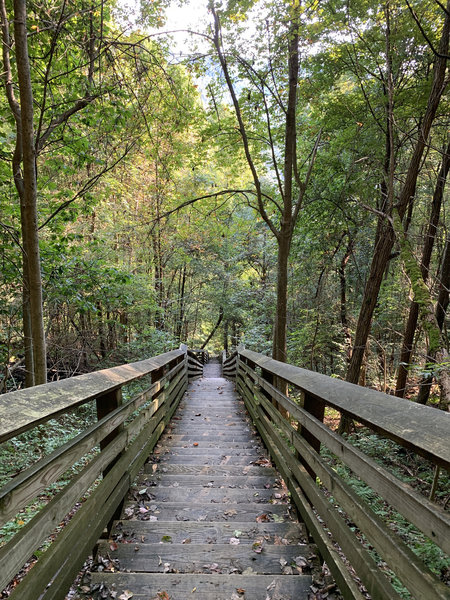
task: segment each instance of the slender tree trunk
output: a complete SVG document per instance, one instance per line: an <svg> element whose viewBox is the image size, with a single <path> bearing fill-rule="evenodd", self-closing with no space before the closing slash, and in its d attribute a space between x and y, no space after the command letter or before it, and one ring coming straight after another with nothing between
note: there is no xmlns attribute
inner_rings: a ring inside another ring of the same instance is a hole
<svg viewBox="0 0 450 600"><path fill-rule="evenodd" d="M47 379L46 351L43 312L43 304L41 270L37 216L37 186L35 145L33 121L33 97L28 52L26 18L26 2L22 0L14 0L14 20L15 42L20 101L22 142L23 174L23 195L21 199L21 204L23 249L26 254L28 288L29 292L31 328L33 347L33 365L35 384L45 383Z"/></svg>
<svg viewBox="0 0 450 600"><path fill-rule="evenodd" d="M186 275L186 264L184 264L180 274L181 279L179 289L179 308L176 331L176 337L179 343L183 342L182 338L183 324L185 316L185 297Z"/></svg>
<svg viewBox="0 0 450 600"><path fill-rule="evenodd" d="M450 245L449 240L447 240L441 267L439 291L438 299L434 311L434 320L436 328L442 332L445 317L445 313L449 303L450 271ZM445 346L445 340L440 336L441 343L439 347L432 347L432 340L429 341L427 355L427 360L432 363L437 363L441 360L443 362L449 358ZM433 376L422 378L419 390L417 402L425 405L429 398L433 381ZM442 372L438 379L443 389L446 403L450 400L450 392L449 371L448 367L442 368Z"/></svg>
<svg viewBox="0 0 450 600"><path fill-rule="evenodd" d="M226 320L225 320L223 328L223 347L227 354L228 354L228 348L229 350L228 341L228 337L229 323L228 319Z"/></svg>
<svg viewBox="0 0 450 600"><path fill-rule="evenodd" d="M223 307L219 307L219 316L217 321L215 325L210 333L204 342L201 347L203 350L212 338L218 329L223 319L224 313Z"/></svg>
<svg viewBox="0 0 450 600"><path fill-rule="evenodd" d="M272 355L275 360L285 362L287 358L287 320L288 264L291 244L295 221L293 214L293 191L294 171L296 152L296 113L299 61L298 47L299 43L299 20L298 11L294 5L290 31L288 68L289 80L289 91L285 125L284 172L284 187L283 210L278 238L277 277L277 305L276 309Z"/></svg>
<svg viewBox="0 0 450 600"><path fill-rule="evenodd" d="M106 359L106 349L107 345L105 337L105 328L103 318L103 312L102 307L100 302L97 302L96 305L97 312L98 328L98 333L99 345L100 355L102 359Z"/></svg>
<svg viewBox="0 0 450 600"><path fill-rule="evenodd" d="M356 330L351 361L347 373L347 381L357 383L367 341L370 331L372 319L384 273L389 261L395 240L395 235L390 223L384 220L378 224L375 247L369 275L365 288ZM403 186L401 190L397 206L398 216L402 219L415 195L418 176L422 157L439 104L447 84L445 78L449 39L450 17L450 2L448 2L439 48L440 57L436 57L433 73L433 81L427 104L426 110L418 134L418 138L412 154Z"/></svg>
<svg viewBox="0 0 450 600"><path fill-rule="evenodd" d="M287 324L287 302L288 280L288 264L290 249L291 239L289 235L281 236L278 241L277 272L277 293L276 312L274 326L273 346L272 355L274 359L282 362L286 362Z"/></svg>
<svg viewBox="0 0 450 600"><path fill-rule="evenodd" d="M347 364L349 364L351 357L351 350L352 346L351 333L348 321L347 310L347 302L346 291L347 287L346 276L346 268L351 255L353 251L354 241L350 238L348 242L346 250L342 258L339 268L340 292L340 317L342 328L344 335L346 358Z"/></svg>
<svg viewBox="0 0 450 600"><path fill-rule="evenodd" d="M422 254L421 269L423 280L427 283L432 252L436 236L445 185L450 166L450 142L443 154L441 166L438 177L433 196L430 218L427 230ZM419 314L419 306L414 300L411 304L403 340L395 394L398 397L404 397L408 373L408 367L411 359L414 337L417 325Z"/></svg>

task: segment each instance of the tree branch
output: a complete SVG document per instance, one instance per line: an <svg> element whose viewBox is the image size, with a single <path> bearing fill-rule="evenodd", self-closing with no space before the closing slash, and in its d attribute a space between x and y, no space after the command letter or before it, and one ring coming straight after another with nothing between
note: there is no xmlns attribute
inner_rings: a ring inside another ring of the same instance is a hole
<svg viewBox="0 0 450 600"><path fill-rule="evenodd" d="M262 200L263 196L261 190L261 186L257 171L251 155L248 138L239 103L228 69L228 65L222 51L220 36L220 24L218 15L214 7L213 2L210 2L210 9L214 18L214 38L213 40L226 82L231 96L239 126L242 141L247 162L252 173L256 191L258 210L264 220L276 238L278 239L280 235L274 224L268 215L266 211Z"/></svg>
<svg viewBox="0 0 450 600"><path fill-rule="evenodd" d="M423 37L429 46L435 56L446 59L450 59L450 55L440 53L438 50L436 50L433 44L422 26L420 21L414 9L410 4L408 0L406 0L406 3L410 12L420 31ZM444 11L449 16L449 11L439 2L436 0L439 5Z"/></svg>
<svg viewBox="0 0 450 600"><path fill-rule="evenodd" d="M118 159L91 178L84 185L71 199L66 201L59 205L59 207L38 227L38 231L42 229L59 213L92 188L103 175L110 171L125 158L137 142L135 141L126 147L125 151Z"/></svg>

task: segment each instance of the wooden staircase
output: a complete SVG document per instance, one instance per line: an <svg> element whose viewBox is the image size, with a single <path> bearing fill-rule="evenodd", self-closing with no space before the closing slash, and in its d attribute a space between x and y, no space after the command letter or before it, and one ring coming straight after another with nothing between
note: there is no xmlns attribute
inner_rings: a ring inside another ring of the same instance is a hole
<svg viewBox="0 0 450 600"><path fill-rule="evenodd" d="M315 548L307 544L304 530L294 517L286 488L270 462L245 410L243 401L236 395L233 384L221 377L219 363L211 363L204 366L204 377L191 383L170 425L131 490L123 507L121 519L114 522L109 539L99 541L97 558L85 595L93 598L185 600L189 598L200 600L306 600L311 592L311 571L315 562Z"/></svg>

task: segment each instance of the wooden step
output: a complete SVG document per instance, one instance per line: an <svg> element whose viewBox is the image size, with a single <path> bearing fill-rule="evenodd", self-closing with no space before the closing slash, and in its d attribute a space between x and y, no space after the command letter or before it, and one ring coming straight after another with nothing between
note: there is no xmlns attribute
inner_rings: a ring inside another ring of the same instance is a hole
<svg viewBox="0 0 450 600"><path fill-rule="evenodd" d="M197 447L217 447L222 449L239 447L244 448L248 448L261 447L259 441L258 441L247 436L229 436L215 439L214 436L202 436L194 437L187 435L181 436L169 436L165 439L161 441L160 447L168 448L172 446L177 447L185 447L192 446L196 442L199 446Z"/></svg>
<svg viewBox="0 0 450 600"><path fill-rule="evenodd" d="M184 502L150 502L145 505L147 512L141 512L137 502L125 502L123 515L130 515L132 519L144 520L173 521L237 521L254 523L259 521L266 522L272 521L279 522L287 521L290 517L287 504L258 503L254 502L237 504L204 502L193 502L188 505Z"/></svg>
<svg viewBox="0 0 450 600"><path fill-rule="evenodd" d="M277 496L281 496L280 492L272 489L259 489L220 487L187 487L181 486L177 487L169 486L164 486L160 484L156 487L146 487L136 490L136 495L140 500L140 497L147 498L144 503L179 502L188 502L234 503L239 504L244 503L264 501L265 503L272 502L277 503ZM146 489L146 493L142 494Z"/></svg>
<svg viewBox="0 0 450 600"><path fill-rule="evenodd" d="M254 445L248 448L239 446L236 447L218 448L206 446L194 446L195 441L192 445L178 446L164 446L156 449L155 454L161 457L168 454L178 455L180 454L198 456L204 454L204 450L207 449L208 456L224 454L237 455L244 455L254 456L256 461L264 452L265 450Z"/></svg>
<svg viewBox="0 0 450 600"><path fill-rule="evenodd" d="M160 598L175 600L307 600L310 592L311 578L309 574L316 551L308 544L305 527L297 522L281 479L267 458L267 452L256 433L242 400L238 400L231 383L219 378L212 380L202 378L191 384L175 416L141 473L133 484L124 506L121 519L115 521L108 540L100 540L96 567L103 572L92 572L93 597L126 597L135 600L154 600Z"/></svg>
<svg viewBox="0 0 450 600"><path fill-rule="evenodd" d="M212 474L218 476L233 476L240 475L277 477L277 472L273 467L248 464L244 466L230 465L206 465L202 464L188 465L164 464L147 462L145 466L144 472L150 474L160 473L161 474L173 474L171 475L182 474L201 475L208 476Z"/></svg>
<svg viewBox="0 0 450 600"><path fill-rule="evenodd" d="M189 474L160 474L156 473L155 475L142 474L138 479L135 487L141 487L145 485L153 487L159 484L166 486L210 487L217 488L224 487L233 488L241 488L260 489L264 488L280 490L280 482L274 481L273 476L253 476L239 475L235 476L197 475L195 477Z"/></svg>
<svg viewBox="0 0 450 600"><path fill-rule="evenodd" d="M308 545L283 545L277 546L265 544L263 538L255 538L254 546L236 544L187 544L165 543L150 544L138 542L131 544L102 542L98 547L99 562L103 562L99 557L112 559L115 569L121 571L163 573L205 573L242 574L245 570L251 568L256 574L273 574L282 575L287 565L291 567L295 575L303 574L307 563L307 556L310 552Z"/></svg>
<svg viewBox="0 0 450 600"><path fill-rule="evenodd" d="M293 576L259 575L185 574L109 573L92 573L91 587L103 583L107 590L115 590L118 598L126 589L133 593L133 600L150 600L165 592L167 597L171 600L229 600L233 597L245 600L278 600L282 599L297 600L307 600L310 596L311 577L305 575L301 576Z"/></svg>
<svg viewBox="0 0 450 600"><path fill-rule="evenodd" d="M223 455L212 456L206 453L202 461L202 465L209 466L236 465L249 466L253 460L255 460L259 454L256 456L252 453L250 453L246 456L244 451L239 452L239 455L232 455L226 451L225 448ZM162 464L170 461L171 464L199 465L199 459L197 456L183 455L172 455L168 457L162 456L160 460Z"/></svg>
<svg viewBox="0 0 450 600"><path fill-rule="evenodd" d="M194 441L203 442L214 443L223 447L222 444L233 442L240 442L253 444L258 443L260 444L259 440L256 440L254 434L253 436L249 433L230 433L226 431L220 432L214 432L206 431L203 433L198 433L198 440L194 438L192 433L182 434L169 434L161 438L161 443L164 444L170 443L177 444L177 442L190 442Z"/></svg>
<svg viewBox="0 0 450 600"><path fill-rule="evenodd" d="M118 542L122 541L129 544L137 542L154 543L164 543L168 541L177 544L181 544L187 541L192 544L221 544L230 543L231 537L237 537L242 545L254 543L255 539L263 537L268 544L283 545L306 543L306 534L301 524L294 522L277 523L273 522L262 523L236 522L231 523L225 522L170 522L158 521L154 522L144 521L121 521L114 521L110 536L111 540Z"/></svg>

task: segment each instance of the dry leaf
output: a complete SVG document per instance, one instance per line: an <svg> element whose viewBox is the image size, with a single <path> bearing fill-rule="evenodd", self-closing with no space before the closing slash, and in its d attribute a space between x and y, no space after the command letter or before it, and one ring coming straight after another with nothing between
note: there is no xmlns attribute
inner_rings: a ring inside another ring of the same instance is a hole
<svg viewBox="0 0 450 600"><path fill-rule="evenodd" d="M256 522L261 523L265 522L269 522L270 520L269 516L266 514L264 513L256 517Z"/></svg>

